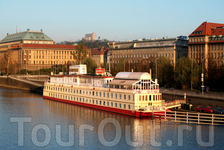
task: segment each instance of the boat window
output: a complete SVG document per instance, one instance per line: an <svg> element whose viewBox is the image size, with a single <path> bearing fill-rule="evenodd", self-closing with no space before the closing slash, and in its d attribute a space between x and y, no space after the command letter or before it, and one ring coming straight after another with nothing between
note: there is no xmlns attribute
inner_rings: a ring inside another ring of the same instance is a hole
<svg viewBox="0 0 224 150"><path fill-rule="evenodd" d="M101 102L100 100L100 104L101 106Z"/></svg>
<svg viewBox="0 0 224 150"><path fill-rule="evenodd" d="M84 99L83 97L83 102L85 102Z"/></svg>
<svg viewBox="0 0 224 150"><path fill-rule="evenodd" d="M121 102L120 104L120 108L122 108Z"/></svg>
<svg viewBox="0 0 224 150"><path fill-rule="evenodd" d="M73 90L71 88L71 93L73 93Z"/></svg>
<svg viewBox="0 0 224 150"><path fill-rule="evenodd" d="M126 109L126 104L124 104L124 109Z"/></svg>
<svg viewBox="0 0 224 150"><path fill-rule="evenodd" d="M115 107L117 107L117 103L115 103Z"/></svg>
<svg viewBox="0 0 224 150"><path fill-rule="evenodd" d="M75 89L74 92L75 94Z"/></svg>
<svg viewBox="0 0 224 150"><path fill-rule="evenodd" d="M101 92L99 93L100 95L101 98Z"/></svg>
<svg viewBox="0 0 224 150"><path fill-rule="evenodd" d="M107 93L107 97L109 98L109 93Z"/></svg>
<svg viewBox="0 0 224 150"><path fill-rule="evenodd" d="M141 95L139 95L139 101L141 101Z"/></svg>
<svg viewBox="0 0 224 150"><path fill-rule="evenodd" d="M83 91L83 94L85 94L85 91Z"/></svg>
<svg viewBox="0 0 224 150"><path fill-rule="evenodd" d="M124 99L126 99L126 95L124 95Z"/></svg>
<svg viewBox="0 0 224 150"><path fill-rule="evenodd" d="M93 105L94 104L94 100L92 100Z"/></svg>
<svg viewBox="0 0 224 150"><path fill-rule="evenodd" d="M113 93L111 93L111 98L113 98Z"/></svg>
<svg viewBox="0 0 224 150"><path fill-rule="evenodd" d="M128 105L128 109L130 109L130 105Z"/></svg>
<svg viewBox="0 0 224 150"><path fill-rule="evenodd" d="M91 95L91 91L89 91L89 95Z"/></svg>
<svg viewBox="0 0 224 150"><path fill-rule="evenodd" d="M105 93L103 93L103 97L105 97Z"/></svg>
<svg viewBox="0 0 224 150"><path fill-rule="evenodd" d="M120 99L122 99L122 95L120 93Z"/></svg>
<svg viewBox="0 0 224 150"><path fill-rule="evenodd" d="M81 89L79 93L81 94Z"/></svg>
<svg viewBox="0 0 224 150"><path fill-rule="evenodd" d="M103 105L105 105L105 101L104 100Z"/></svg>
<svg viewBox="0 0 224 150"><path fill-rule="evenodd" d="M129 101L131 98L131 96L129 94L128 97Z"/></svg>
<svg viewBox="0 0 224 150"><path fill-rule="evenodd" d="M67 88L66 87L65 92L67 92Z"/></svg>
<svg viewBox="0 0 224 150"><path fill-rule="evenodd" d="M115 98L117 98L117 94L115 94Z"/></svg>
<svg viewBox="0 0 224 150"><path fill-rule="evenodd" d="M109 102L107 102L107 106L109 106Z"/></svg>
<svg viewBox="0 0 224 150"><path fill-rule="evenodd" d="M68 92L70 92L70 89L68 89Z"/></svg>
<svg viewBox="0 0 224 150"><path fill-rule="evenodd" d="M91 103L91 100L89 100L89 103Z"/></svg>
<svg viewBox="0 0 224 150"><path fill-rule="evenodd" d="M94 95L94 90L92 93L93 97Z"/></svg>
<svg viewBox="0 0 224 150"><path fill-rule="evenodd" d="M80 101L81 103L81 99L80 97Z"/></svg>
<svg viewBox="0 0 224 150"><path fill-rule="evenodd" d="M98 96L98 92L96 92L96 96Z"/></svg>
<svg viewBox="0 0 224 150"><path fill-rule="evenodd" d="M98 100L96 100L96 104L98 104Z"/></svg>
<svg viewBox="0 0 224 150"><path fill-rule="evenodd" d="M153 101L155 101L155 95L153 95Z"/></svg>
<svg viewBox="0 0 224 150"><path fill-rule="evenodd" d="M143 94L142 99L144 102L144 96Z"/></svg>
<svg viewBox="0 0 224 150"><path fill-rule="evenodd" d="M151 101L151 95L149 95L149 101Z"/></svg>
<svg viewBox="0 0 224 150"><path fill-rule="evenodd" d="M145 99L147 102L148 98L148 95L145 95Z"/></svg>
<svg viewBox="0 0 224 150"><path fill-rule="evenodd" d="M77 100L75 98L74 96L74 100Z"/></svg>
<svg viewBox="0 0 224 150"><path fill-rule="evenodd" d="M113 102L111 102L111 106L113 107Z"/></svg>

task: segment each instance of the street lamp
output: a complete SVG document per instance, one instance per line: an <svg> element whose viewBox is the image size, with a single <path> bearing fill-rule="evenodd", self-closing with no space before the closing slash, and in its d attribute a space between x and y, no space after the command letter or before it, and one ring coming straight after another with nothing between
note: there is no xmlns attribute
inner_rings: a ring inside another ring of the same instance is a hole
<svg viewBox="0 0 224 150"><path fill-rule="evenodd" d="M191 67L191 90L193 90L193 59L190 60L192 60Z"/></svg>
<svg viewBox="0 0 224 150"><path fill-rule="evenodd" d="M204 71L203 67L204 59L208 58L206 57L202 59L202 72L201 76L202 86L201 85L202 89L202 96L204 96Z"/></svg>
<svg viewBox="0 0 224 150"><path fill-rule="evenodd" d="M156 58L156 78L155 80L156 84L158 79L157 78L157 60L160 58Z"/></svg>

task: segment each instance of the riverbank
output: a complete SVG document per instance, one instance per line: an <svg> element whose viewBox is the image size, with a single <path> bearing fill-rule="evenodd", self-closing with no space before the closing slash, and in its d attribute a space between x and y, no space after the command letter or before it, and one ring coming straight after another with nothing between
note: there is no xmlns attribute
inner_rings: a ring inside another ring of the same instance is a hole
<svg viewBox="0 0 224 150"><path fill-rule="evenodd" d="M43 93L43 87L45 87L41 84L36 83L22 79L18 79L17 77L7 76L0 76L0 87L15 89L23 90L33 92L39 93Z"/></svg>

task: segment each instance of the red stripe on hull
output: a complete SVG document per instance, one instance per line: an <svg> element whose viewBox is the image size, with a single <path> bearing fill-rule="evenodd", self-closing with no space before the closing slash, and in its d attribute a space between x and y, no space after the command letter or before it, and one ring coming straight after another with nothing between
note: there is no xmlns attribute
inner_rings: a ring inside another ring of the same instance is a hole
<svg viewBox="0 0 224 150"><path fill-rule="evenodd" d="M122 114L138 117L150 117L152 116L152 112L147 112L147 113L136 111L126 110L115 108L105 106L90 104L82 102L67 100L56 98L45 96L42 97L45 99L53 100L55 101L59 101L61 102L73 104L82 106L87 107L98 109L111 112ZM154 116L160 116L165 113L161 111L162 112L158 112L159 114L154 113Z"/></svg>

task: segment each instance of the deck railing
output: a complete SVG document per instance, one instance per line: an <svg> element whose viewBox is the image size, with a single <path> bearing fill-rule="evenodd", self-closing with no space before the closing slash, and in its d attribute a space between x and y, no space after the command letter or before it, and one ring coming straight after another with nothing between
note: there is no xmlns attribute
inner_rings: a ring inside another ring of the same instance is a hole
<svg viewBox="0 0 224 150"><path fill-rule="evenodd" d="M220 125L224 125L224 114L214 114L204 113L194 112L172 111L164 111L166 112L162 114L156 113L157 115L161 115L161 118L163 118L165 122L166 121L183 122L183 123L202 124Z"/></svg>
<svg viewBox="0 0 224 150"><path fill-rule="evenodd" d="M80 83L79 85L75 84L65 84L53 83L45 82L45 84L54 85L58 85L62 86L63 84L63 87L77 87L81 89L95 90L106 91L118 92L125 93L130 93L145 94L156 93L160 93L159 89L143 89L145 90L139 89L123 89L113 88L98 86L92 86L92 84L84 84Z"/></svg>

